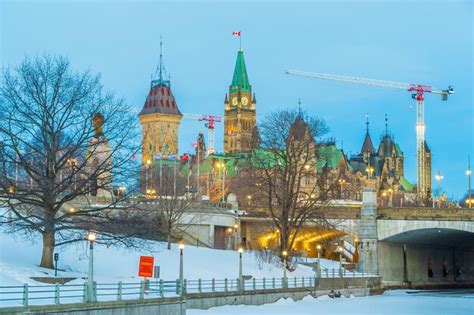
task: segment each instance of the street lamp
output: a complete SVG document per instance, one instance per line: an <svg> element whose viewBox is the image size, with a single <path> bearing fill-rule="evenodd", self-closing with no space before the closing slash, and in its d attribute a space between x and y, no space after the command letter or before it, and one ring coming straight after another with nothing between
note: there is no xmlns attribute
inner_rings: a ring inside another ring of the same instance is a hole
<svg viewBox="0 0 474 315"><path fill-rule="evenodd" d="M118 196L124 196L126 192L126 187L124 186L119 186L118 189Z"/></svg>
<svg viewBox="0 0 474 315"><path fill-rule="evenodd" d="M239 253L239 290L242 291L244 290L243 271L242 262L242 257L243 251L244 251L242 247L239 247L238 251Z"/></svg>
<svg viewBox="0 0 474 315"><path fill-rule="evenodd" d="M87 301L89 302L93 302L96 300L95 295L94 285L93 274L93 247L94 243L96 240L96 235L92 232L90 232L87 237L87 239L89 243L89 266L88 270L87 297Z"/></svg>
<svg viewBox="0 0 474 315"><path fill-rule="evenodd" d="M339 272L341 278L342 276L342 254L343 250L342 246L338 246L337 249L337 250L339 253Z"/></svg>
<svg viewBox="0 0 474 315"><path fill-rule="evenodd" d="M72 178L74 182L74 190L76 190L76 177L75 168L77 163L77 159L75 158L68 158L67 161L68 164L70 165L73 178Z"/></svg>
<svg viewBox="0 0 474 315"><path fill-rule="evenodd" d="M283 262L283 288L287 288L288 287L287 278L287 273L286 269L287 265L287 259L288 253L285 249L283 252L282 250Z"/></svg>
<svg viewBox="0 0 474 315"><path fill-rule="evenodd" d="M150 159L149 158L146 162L145 173L145 188L147 192L148 190L148 174L151 163L152 163Z"/></svg>
<svg viewBox="0 0 474 315"><path fill-rule="evenodd" d="M322 248L320 244L319 243L316 247L317 251L317 275L319 279L321 277L321 273L320 258L321 250Z"/></svg>
<svg viewBox="0 0 474 315"><path fill-rule="evenodd" d="M369 163L369 165L366 169L366 170L368 177L368 178L372 178L372 175L374 171L374 169Z"/></svg>
<svg viewBox="0 0 474 315"><path fill-rule="evenodd" d="M471 179L472 171L470 167L470 157L468 157L468 167L466 171L466 175L468 176L468 198L466 202L467 203L469 208L472 208L471 188Z"/></svg>
<svg viewBox="0 0 474 315"><path fill-rule="evenodd" d="M438 171L436 175L435 176L435 177L437 181L437 196L438 198L437 197L439 204L440 202L440 195L441 185L441 181L444 177L440 171Z"/></svg>
<svg viewBox="0 0 474 315"><path fill-rule="evenodd" d="M68 209L68 211L71 215L72 214L76 212L76 208L72 206Z"/></svg>
<svg viewBox="0 0 474 315"><path fill-rule="evenodd" d="M225 165L224 165L223 161L222 163L218 161L216 164L216 166L218 170L218 177L220 177L222 176L221 181L222 185L221 186L221 191L222 195L221 198L221 202L224 202L224 187L225 189L223 178L224 180L224 173L223 169ZM221 173L222 170L222 175L219 173Z"/></svg>
<svg viewBox="0 0 474 315"><path fill-rule="evenodd" d="M236 222L234 225L234 240L235 244L234 245L234 250L237 246L241 245L239 243L238 231L240 230L238 230L239 226Z"/></svg>
<svg viewBox="0 0 474 315"><path fill-rule="evenodd" d="M248 205L250 206L252 198L252 196L251 195L247 195Z"/></svg>
<svg viewBox="0 0 474 315"><path fill-rule="evenodd" d="M343 186L346 181L344 180L346 179L341 178L339 178L337 182L339 183L340 187L340 197L342 200Z"/></svg>
<svg viewBox="0 0 474 315"><path fill-rule="evenodd" d="M180 259L179 276L180 288L180 292L181 296L183 296L184 282L183 263L183 253L185 246L183 242L181 242L179 243Z"/></svg>

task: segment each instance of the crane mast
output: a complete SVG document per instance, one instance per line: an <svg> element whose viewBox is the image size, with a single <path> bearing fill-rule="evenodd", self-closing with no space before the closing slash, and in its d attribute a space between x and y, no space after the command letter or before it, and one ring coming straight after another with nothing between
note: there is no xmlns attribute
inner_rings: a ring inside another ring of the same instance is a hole
<svg viewBox="0 0 474 315"><path fill-rule="evenodd" d="M183 117L189 119L191 119L201 121L206 121L205 126L208 130L208 155L214 153L215 151L215 138L214 134L215 124L217 122L222 122L222 117L214 115L201 114L197 114L183 113Z"/></svg>
<svg viewBox="0 0 474 315"><path fill-rule="evenodd" d="M315 78L325 80L339 81L345 83L359 84L371 86L388 88L405 90L412 93L412 98L416 100L417 106L416 134L417 140L417 190L418 198L422 201L429 197L429 193L432 189L428 185L426 175L427 168L426 163L425 131L424 114L424 93L440 94L443 101L447 101L447 96L454 93L454 90L450 85L447 90L438 90L434 89L430 86L419 84L414 84L390 81L372 79L338 75L319 73L315 73L296 70L287 70L285 74L300 76Z"/></svg>

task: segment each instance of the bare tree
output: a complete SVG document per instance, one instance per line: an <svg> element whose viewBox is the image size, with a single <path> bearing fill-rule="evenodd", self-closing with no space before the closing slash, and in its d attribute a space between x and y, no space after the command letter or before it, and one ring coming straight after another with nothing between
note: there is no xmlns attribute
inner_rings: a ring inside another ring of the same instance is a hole
<svg viewBox="0 0 474 315"><path fill-rule="evenodd" d="M188 214L187 220L193 220L189 210L194 206L196 201L186 188L187 178L183 176L180 170L181 166L179 162L175 161L166 161L163 166L158 164L159 170L155 169L157 181L149 184L149 198L156 198L156 203L150 206L152 211L152 216L156 222L156 225L159 229L158 234L165 235L167 242L167 249L171 249L171 244L174 238L180 237L182 233L185 233L186 227L190 222L183 222L184 216Z"/></svg>
<svg viewBox="0 0 474 315"><path fill-rule="evenodd" d="M258 204L263 204L268 208L275 228L279 233L279 255L284 251L290 251L300 231L304 225L314 220L323 220L322 209L328 206L329 199L328 188L322 185L321 173L317 170L318 152L318 138L327 132L327 127L322 120L309 116L300 111L288 110L283 110L269 114L260 125L260 145L261 149L254 151L251 171L245 173L252 201Z"/></svg>
<svg viewBox="0 0 474 315"><path fill-rule="evenodd" d="M85 230L94 229L98 234L98 241L126 243L125 231L134 221L131 216L120 210L114 210L127 194L125 188L120 186L118 196L114 196L116 185L128 183L128 190L133 183L128 181L134 171L130 158L136 152L136 120L123 100L117 100L112 93L105 92L100 82L100 78L88 72L75 72L65 58L46 55L35 58L26 58L18 67L4 69L0 89L0 141L2 145L1 164L4 165L0 182L0 191L7 203L7 209L0 213L0 223L12 231L23 232L31 238L33 232L42 234L43 248L40 266L52 269L54 247L84 239Z"/></svg>

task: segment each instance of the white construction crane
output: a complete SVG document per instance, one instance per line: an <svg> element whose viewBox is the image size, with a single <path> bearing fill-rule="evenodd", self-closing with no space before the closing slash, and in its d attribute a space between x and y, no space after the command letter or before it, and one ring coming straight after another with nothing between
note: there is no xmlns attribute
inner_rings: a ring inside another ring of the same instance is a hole
<svg viewBox="0 0 474 315"><path fill-rule="evenodd" d="M195 114L183 113L183 118L192 119L200 121L206 121L205 126L208 130L208 154L213 154L215 151L214 142L215 144L214 137L214 133L215 123L218 122L222 122L222 117L214 115L200 114Z"/></svg>
<svg viewBox="0 0 474 315"><path fill-rule="evenodd" d="M428 194L426 179L425 150L425 139L424 135L425 131L424 116L424 93L440 94L443 101L447 100L449 94L453 94L454 90L452 86L449 86L447 90L438 90L428 85L404 83L355 77L329 74L307 72L295 70L287 70L285 74L315 78L325 80L329 80L380 87L381 87L405 90L412 93L412 98L416 100L417 104L417 120L416 124L417 144L417 194L422 201Z"/></svg>

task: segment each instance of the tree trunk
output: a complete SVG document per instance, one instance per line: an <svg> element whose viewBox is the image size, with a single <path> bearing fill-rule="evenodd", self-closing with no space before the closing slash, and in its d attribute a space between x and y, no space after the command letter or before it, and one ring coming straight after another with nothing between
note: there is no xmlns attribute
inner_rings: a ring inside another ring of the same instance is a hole
<svg viewBox="0 0 474 315"><path fill-rule="evenodd" d="M48 230L44 232L43 233L43 243L42 256L40 266L45 268L54 269L53 258L54 251L55 245L55 231L53 230Z"/></svg>
<svg viewBox="0 0 474 315"><path fill-rule="evenodd" d="M171 248L171 233L168 233L167 238L168 243L167 244L167 249L170 250Z"/></svg>

